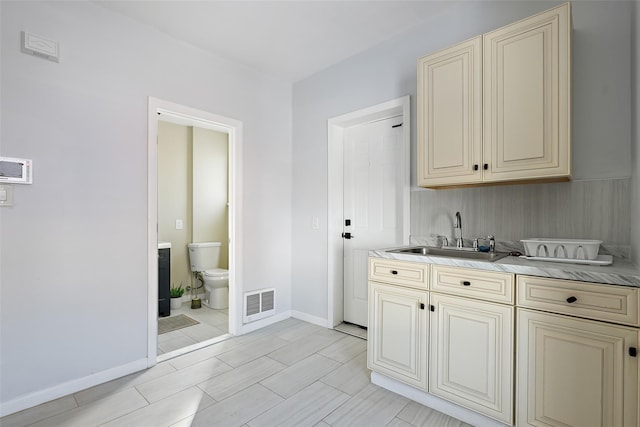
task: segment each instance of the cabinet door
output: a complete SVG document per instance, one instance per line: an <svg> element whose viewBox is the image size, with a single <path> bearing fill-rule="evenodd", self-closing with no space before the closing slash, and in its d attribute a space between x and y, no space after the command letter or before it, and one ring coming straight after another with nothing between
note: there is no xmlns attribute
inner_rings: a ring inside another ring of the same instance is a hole
<svg viewBox="0 0 640 427"><path fill-rule="evenodd" d="M521 179L544 179L570 176L570 42L571 21L570 6L568 3L484 35L483 111L484 117L483 131L484 135L483 156L487 169L483 171L485 181L495 181Z"/></svg>
<svg viewBox="0 0 640 427"><path fill-rule="evenodd" d="M480 167L482 136L481 128L482 123L481 36L419 59L418 64L418 143L417 147L418 163L418 185L427 186L461 184L479 182L482 178Z"/></svg>
<svg viewBox="0 0 640 427"><path fill-rule="evenodd" d="M158 249L158 313L159 317L165 317L170 315L170 302L171 298L170 293L170 285L171 275L170 268L171 264L170 257L171 248Z"/></svg>
<svg viewBox="0 0 640 427"><path fill-rule="evenodd" d="M638 425L638 358L630 355L630 349L638 346L638 329L544 313L518 308L517 411L517 426L629 427Z"/></svg>
<svg viewBox="0 0 640 427"><path fill-rule="evenodd" d="M410 289L391 285L369 282L369 318L368 341L368 369L379 372L416 387L426 390L427 372L427 323L426 306L428 302L428 292Z"/></svg>
<svg viewBox="0 0 640 427"><path fill-rule="evenodd" d="M429 392L511 425L513 420L513 307L504 305L471 300L431 293L431 303L434 310L431 314L430 335L430 369Z"/></svg>

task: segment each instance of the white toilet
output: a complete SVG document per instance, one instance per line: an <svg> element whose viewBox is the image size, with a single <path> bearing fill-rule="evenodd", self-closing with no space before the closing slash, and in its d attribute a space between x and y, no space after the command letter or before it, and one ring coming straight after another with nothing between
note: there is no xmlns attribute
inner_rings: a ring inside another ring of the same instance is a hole
<svg viewBox="0 0 640 427"><path fill-rule="evenodd" d="M219 262L221 242L205 242L201 243L188 243L191 272L200 272L204 281L206 295L203 303L213 309L224 309L228 307L228 270L224 269L218 268Z"/></svg>

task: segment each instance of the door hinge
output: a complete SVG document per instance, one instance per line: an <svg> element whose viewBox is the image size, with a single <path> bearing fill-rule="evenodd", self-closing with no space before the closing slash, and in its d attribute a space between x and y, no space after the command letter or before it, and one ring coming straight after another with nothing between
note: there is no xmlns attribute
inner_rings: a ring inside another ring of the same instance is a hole
<svg viewBox="0 0 640 427"><path fill-rule="evenodd" d="M630 347L629 350L629 355L632 357L637 357L637 348L635 347Z"/></svg>

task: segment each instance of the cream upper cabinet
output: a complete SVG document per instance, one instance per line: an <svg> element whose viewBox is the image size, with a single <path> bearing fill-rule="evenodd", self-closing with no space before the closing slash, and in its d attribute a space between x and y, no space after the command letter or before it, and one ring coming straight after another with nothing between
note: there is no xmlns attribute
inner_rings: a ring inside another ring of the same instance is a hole
<svg viewBox="0 0 640 427"><path fill-rule="evenodd" d="M428 300L428 292L399 286L373 282L369 282L369 306L368 365L369 369L388 375L396 379L424 390L427 388L427 325L428 319L426 307Z"/></svg>
<svg viewBox="0 0 640 427"><path fill-rule="evenodd" d="M567 3L471 40L418 59L418 185L426 187L453 186L506 181L549 180L568 179L571 173L570 132L570 61L571 19L570 4Z"/></svg>
<svg viewBox="0 0 640 427"><path fill-rule="evenodd" d="M639 337L638 329L589 320L574 318L519 308L517 315L518 333L517 358L517 426L626 427L637 427L640 422L638 412L638 390L639 386L637 349Z"/></svg>
<svg viewBox="0 0 640 427"><path fill-rule="evenodd" d="M482 36L477 37L418 60L418 143L417 151L418 159L418 185L427 186L475 183L482 181L482 174L478 171L482 154L482 82L481 78L482 66Z"/></svg>
<svg viewBox="0 0 640 427"><path fill-rule="evenodd" d="M571 22L570 5L566 4L484 35L483 111L484 117L484 161L488 168L482 172L486 181L497 181L527 179L543 179L569 177L571 172L570 139L570 40Z"/></svg>

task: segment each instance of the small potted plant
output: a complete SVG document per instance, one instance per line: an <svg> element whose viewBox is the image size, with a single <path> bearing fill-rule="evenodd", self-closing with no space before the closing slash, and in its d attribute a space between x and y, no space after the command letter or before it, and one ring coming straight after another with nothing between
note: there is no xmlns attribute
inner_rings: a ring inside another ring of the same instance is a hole
<svg viewBox="0 0 640 427"><path fill-rule="evenodd" d="M173 286L170 288L171 304L170 302L171 309L177 309L181 307L182 301L182 297L185 291L182 285L181 283L181 285L177 287Z"/></svg>

